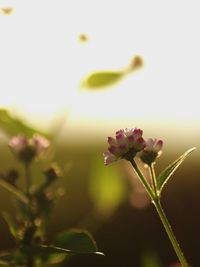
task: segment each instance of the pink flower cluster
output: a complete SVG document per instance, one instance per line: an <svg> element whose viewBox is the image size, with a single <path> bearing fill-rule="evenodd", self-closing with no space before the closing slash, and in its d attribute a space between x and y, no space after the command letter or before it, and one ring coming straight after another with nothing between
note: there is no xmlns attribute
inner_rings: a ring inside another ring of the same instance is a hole
<svg viewBox="0 0 200 267"><path fill-rule="evenodd" d="M116 134L115 138L109 137L108 138L108 142L109 146L107 151L103 153L104 159L104 164L107 165L122 158L129 160L133 159L136 155L137 153L145 164L150 164L155 161L156 157L160 155L163 144L164 143L160 140L154 139L149 139L145 141L142 136L143 135L143 131L137 128L133 129L134 128L124 128L126 129L121 129L116 132Z"/></svg>
<svg viewBox="0 0 200 267"><path fill-rule="evenodd" d="M17 155L18 158L27 163L29 163L34 157L38 156L44 152L49 146L49 141L45 138L37 134L34 134L32 138L29 139L23 135L19 134L21 135L14 136L11 140L10 139L9 146L13 152Z"/></svg>
<svg viewBox="0 0 200 267"><path fill-rule="evenodd" d="M104 164L107 165L121 158L125 158L127 159L135 156L137 152L141 151L145 146L145 142L143 138L142 137L143 131L137 128L133 129L126 128L124 129L120 129L120 130L116 132L116 138L108 137L108 142L109 146L108 150L104 153Z"/></svg>

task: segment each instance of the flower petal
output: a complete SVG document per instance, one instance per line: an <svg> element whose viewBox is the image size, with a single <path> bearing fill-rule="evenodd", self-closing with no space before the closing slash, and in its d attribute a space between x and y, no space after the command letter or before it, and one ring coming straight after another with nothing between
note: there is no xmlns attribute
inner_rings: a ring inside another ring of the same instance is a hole
<svg viewBox="0 0 200 267"><path fill-rule="evenodd" d="M108 150L103 153L104 160L104 164L107 165L117 160L117 157L111 153L110 154L110 150L109 152Z"/></svg>

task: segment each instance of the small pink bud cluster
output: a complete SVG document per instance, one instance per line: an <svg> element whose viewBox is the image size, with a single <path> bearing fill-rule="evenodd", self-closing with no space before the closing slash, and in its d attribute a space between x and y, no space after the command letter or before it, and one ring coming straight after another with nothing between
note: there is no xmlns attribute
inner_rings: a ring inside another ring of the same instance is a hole
<svg viewBox="0 0 200 267"><path fill-rule="evenodd" d="M107 151L103 153L104 159L104 164L107 165L122 158L129 160L133 159L136 155L136 154L140 157L143 162L149 165L154 162L157 157L161 154L161 150L164 143L160 140L154 139L156 140L150 139L149 138L146 142L142 137L143 131L139 129L135 128L136 129L130 128L131 129L127 128L126 129L122 129L116 132L116 138L108 137L108 141L109 147Z"/></svg>
<svg viewBox="0 0 200 267"><path fill-rule="evenodd" d="M49 141L45 138L37 134L34 134L32 138L29 139L23 135L19 134L21 135L15 136L10 140L9 145L9 146L14 153L15 153L17 157L25 163L30 163L33 159L34 157L38 156L44 152L46 151L49 146Z"/></svg>

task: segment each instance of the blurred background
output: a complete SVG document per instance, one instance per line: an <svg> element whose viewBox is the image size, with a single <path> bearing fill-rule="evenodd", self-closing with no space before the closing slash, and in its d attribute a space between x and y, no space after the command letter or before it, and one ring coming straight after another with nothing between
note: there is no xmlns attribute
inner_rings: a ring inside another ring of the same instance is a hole
<svg viewBox="0 0 200 267"><path fill-rule="evenodd" d="M21 166L13 157L7 145L10 136L22 132L29 135L36 130L51 138L53 148L49 157L60 164L63 175L58 184L65 189L65 193L57 204L49 226L49 240L56 233L69 228L84 228L91 232L97 243L99 250L107 254L104 259L95 258L91 264L88 259L72 259L71 265L85 266L83 262L97 266L122 266L153 267L170 266L177 262L176 257L156 214L148 198L126 162L121 162L104 167L102 153L107 149L106 136L113 136L117 129L128 127L137 127L143 129L145 138L154 137L164 140L164 151L155 168L158 173L188 148L199 147L200 122L199 95L200 80L199 75L200 47L199 28L200 22L198 1L169 1L91 0L80 1L60 0L29 0L0 0L0 133L1 139L0 172L4 172L13 166L20 170ZM200 184L199 150L197 149L180 168L163 192L162 202L173 228L186 256L193 267L199 266ZM12 239L9 235L4 220L0 218L1 251L13 246ZM0 209L14 212L10 194L0 187Z"/></svg>

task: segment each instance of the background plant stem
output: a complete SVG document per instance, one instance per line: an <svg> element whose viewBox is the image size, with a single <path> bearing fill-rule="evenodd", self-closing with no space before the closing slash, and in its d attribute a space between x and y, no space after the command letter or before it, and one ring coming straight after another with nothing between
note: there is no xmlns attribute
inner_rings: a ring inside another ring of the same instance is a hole
<svg viewBox="0 0 200 267"><path fill-rule="evenodd" d="M14 195L21 201L25 204L28 204L29 200L23 192L18 189L14 186L5 181L4 179L0 177L0 186L1 186L10 192Z"/></svg>
<svg viewBox="0 0 200 267"><path fill-rule="evenodd" d="M34 217L32 213L31 206L31 195L30 193L31 181L30 164L26 163L25 166L25 170L26 188L26 192L28 199L29 197L29 202L27 208L28 208L29 220L30 225L26 230L28 234L26 235L25 236L26 241L24 240L28 246L31 245L33 239L34 233L36 231L31 230L34 229ZM32 254L32 252L28 251L27 254L27 267L34 267L34 258Z"/></svg>
<svg viewBox="0 0 200 267"><path fill-rule="evenodd" d="M29 164L25 164L25 172L26 186L26 193L28 197L30 196L30 192L31 180L30 172L30 168Z"/></svg>

